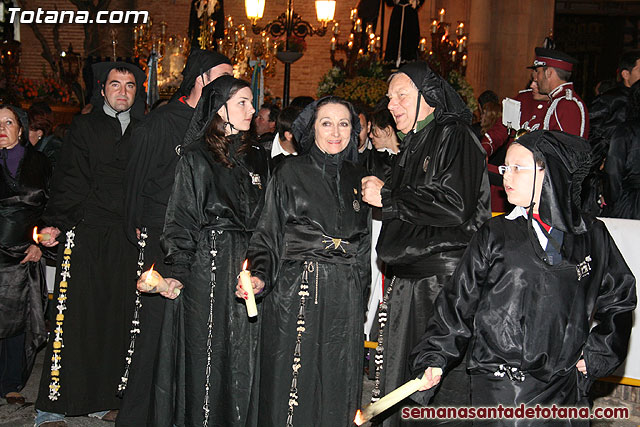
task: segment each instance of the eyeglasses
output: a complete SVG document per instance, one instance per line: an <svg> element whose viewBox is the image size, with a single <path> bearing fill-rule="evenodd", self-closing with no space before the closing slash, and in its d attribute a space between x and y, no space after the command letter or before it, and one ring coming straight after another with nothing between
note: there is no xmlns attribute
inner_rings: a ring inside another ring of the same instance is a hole
<svg viewBox="0 0 640 427"><path fill-rule="evenodd" d="M542 170L545 169L539 166L532 167L534 166L528 167L517 165L502 165L497 167L500 174L501 175L503 175L508 171L515 173L518 173L523 170Z"/></svg>

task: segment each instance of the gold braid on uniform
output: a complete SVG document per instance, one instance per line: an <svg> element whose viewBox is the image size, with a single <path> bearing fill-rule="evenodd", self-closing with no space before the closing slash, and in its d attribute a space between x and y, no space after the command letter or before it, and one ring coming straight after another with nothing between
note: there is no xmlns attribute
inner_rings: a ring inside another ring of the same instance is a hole
<svg viewBox="0 0 640 427"><path fill-rule="evenodd" d="M70 271L70 260L75 236L74 227L66 233L66 239L65 248L63 254L63 261L61 265L61 271L60 275L62 279L59 284L59 288L57 302L57 306L58 311L55 320L56 326L54 330L53 351L51 361L52 361L50 371L51 381L49 387L49 400L54 401L58 399L60 395L60 371L62 367L61 360L62 362L63 334L63 330L64 312L66 308L68 285L68 280L71 276Z"/></svg>

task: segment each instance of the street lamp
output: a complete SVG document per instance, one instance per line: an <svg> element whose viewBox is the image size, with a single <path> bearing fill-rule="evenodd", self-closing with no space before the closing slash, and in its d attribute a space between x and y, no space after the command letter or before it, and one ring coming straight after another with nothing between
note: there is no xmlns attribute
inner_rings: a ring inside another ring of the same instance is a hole
<svg viewBox="0 0 640 427"><path fill-rule="evenodd" d="M319 28L314 28L306 21L302 20L300 16L293 11L293 1L289 0L286 12L281 14L274 20L268 23L263 27L257 25L257 20L261 19L263 15L266 0L245 0L245 6L247 17L252 21L252 30L255 34L259 34L264 31L271 34L275 38L285 35L285 52L280 52L276 55L285 65L283 99L283 107L288 106L289 100L290 65L302 56L302 52L289 52L289 38L293 35L303 39L307 36L317 35L321 37L326 34L328 23L334 19L336 0L315 0L317 20L323 25Z"/></svg>

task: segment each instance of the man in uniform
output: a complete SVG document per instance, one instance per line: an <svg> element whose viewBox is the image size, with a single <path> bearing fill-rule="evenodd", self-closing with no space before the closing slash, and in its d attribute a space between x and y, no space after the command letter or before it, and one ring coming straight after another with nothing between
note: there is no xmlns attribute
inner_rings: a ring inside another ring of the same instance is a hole
<svg viewBox="0 0 640 427"><path fill-rule="evenodd" d="M573 67L577 63L576 59L560 51L539 47L535 48L536 56L533 64L530 68L534 70L534 81L538 84L539 93L549 95L549 101L547 111L544 117L537 118L529 125L533 128L536 124L540 124L539 128L546 130L559 130L588 139L589 130L589 120L588 111L584 103L575 91L573 84L570 80Z"/></svg>

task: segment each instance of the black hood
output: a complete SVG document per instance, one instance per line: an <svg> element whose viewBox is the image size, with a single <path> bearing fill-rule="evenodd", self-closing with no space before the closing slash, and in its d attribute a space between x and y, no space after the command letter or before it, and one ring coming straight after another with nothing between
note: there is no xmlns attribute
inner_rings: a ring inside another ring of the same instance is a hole
<svg viewBox="0 0 640 427"><path fill-rule="evenodd" d="M230 97L230 93L232 86L239 80L229 75L222 75L211 83L203 88L202 94L196 107L183 141L182 147L186 147L192 143L201 139L210 123L220 109Z"/></svg>
<svg viewBox="0 0 640 427"><path fill-rule="evenodd" d="M134 75L136 83L136 93L132 107L130 108L131 116L141 120L144 116L146 97L144 83L146 79L145 73L137 66L133 64L125 62L100 62L91 65L94 78L94 89L90 103L94 106L94 108L98 107L102 108L104 101L101 91L102 91L107 78L111 70L115 68L124 68L130 70Z"/></svg>
<svg viewBox="0 0 640 427"><path fill-rule="evenodd" d="M198 49L192 49L185 66L182 72L183 80L178 91L174 94L173 99L188 95L193 87L197 78L210 69L221 64L231 64L230 60L225 56L217 52Z"/></svg>
<svg viewBox="0 0 640 427"><path fill-rule="evenodd" d="M421 61L417 61L405 65L400 68L397 73L404 73L411 79L418 89L419 93L423 96L428 105L435 108L434 115L436 122L442 123L451 120L459 120L471 125L472 113L455 89L440 76L430 69L426 63Z"/></svg>
<svg viewBox="0 0 640 427"><path fill-rule="evenodd" d="M542 160L545 165L545 174L541 194L539 210L540 217L543 222L564 232L574 234L581 234L587 231L591 221L581 210L580 195L583 181L589 171L590 161L590 147L585 139L559 131L548 131L540 130L521 136L516 142L534 153L535 160Z"/></svg>
<svg viewBox="0 0 640 427"><path fill-rule="evenodd" d="M316 111L318 104L333 100L346 102L340 98L329 96L315 101L307 106L298 116L292 124L292 132L296 141L298 142L301 155L309 152L315 143L315 131L314 127ZM350 113L352 126L351 137L348 146L340 153L342 158L353 162L357 162L359 134L361 129L359 117L351 104L347 102Z"/></svg>

